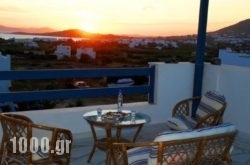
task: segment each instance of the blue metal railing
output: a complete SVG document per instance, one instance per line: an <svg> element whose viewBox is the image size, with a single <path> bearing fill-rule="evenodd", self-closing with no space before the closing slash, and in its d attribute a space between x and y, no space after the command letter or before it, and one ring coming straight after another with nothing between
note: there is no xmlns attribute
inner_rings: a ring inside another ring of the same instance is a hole
<svg viewBox="0 0 250 165"><path fill-rule="evenodd" d="M153 94L154 90L155 69L153 65L152 67L132 68L108 68L86 69L64 69L42 70L34 70L12 71L0 71L0 80L29 80L52 79L77 78L87 78L110 77L117 77L140 76L147 76L149 79L148 84L144 85L140 85L124 87L108 87L76 89L64 89L50 90L28 91L0 92L0 103L9 102L22 101L45 100L65 99L78 98L98 97L103 96L108 96L117 95L118 91L121 89L124 94L148 94L148 102L153 104L154 100Z"/></svg>

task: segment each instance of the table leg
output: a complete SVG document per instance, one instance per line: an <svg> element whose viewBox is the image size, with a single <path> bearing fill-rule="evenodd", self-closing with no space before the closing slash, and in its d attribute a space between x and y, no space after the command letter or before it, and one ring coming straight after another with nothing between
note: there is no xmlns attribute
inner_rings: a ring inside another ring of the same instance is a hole
<svg viewBox="0 0 250 165"><path fill-rule="evenodd" d="M112 140L112 131L111 127L105 127L106 131L107 148L106 155L106 165L111 165L111 162L115 163L113 162L115 162L114 153L112 146L113 141Z"/></svg>
<svg viewBox="0 0 250 165"><path fill-rule="evenodd" d="M97 146L97 138L94 126L93 125L89 123L89 124L91 128L92 133L94 141L94 143L90 154L87 161L89 163L90 162L95 151Z"/></svg>
<svg viewBox="0 0 250 165"><path fill-rule="evenodd" d="M135 142L142 128L143 124L139 125L135 134L134 133L134 138L133 136L132 142Z"/></svg>
<svg viewBox="0 0 250 165"><path fill-rule="evenodd" d="M122 128L120 127L118 127L116 131L116 136L117 142L119 142L121 137L121 132Z"/></svg>
<svg viewBox="0 0 250 165"><path fill-rule="evenodd" d="M91 152L88 158L87 162L90 163L91 160L96 148L96 142L94 142Z"/></svg>

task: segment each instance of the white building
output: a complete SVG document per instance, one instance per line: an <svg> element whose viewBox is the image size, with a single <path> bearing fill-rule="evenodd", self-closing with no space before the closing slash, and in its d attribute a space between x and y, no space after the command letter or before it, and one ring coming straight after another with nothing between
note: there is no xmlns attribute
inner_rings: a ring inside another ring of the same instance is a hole
<svg viewBox="0 0 250 165"><path fill-rule="evenodd" d="M8 55L4 56L0 51L0 70L3 71L9 71L11 68L11 64L10 55ZM10 80L1 80L0 83L0 92L8 92L10 87L11 87L11 83Z"/></svg>
<svg viewBox="0 0 250 165"><path fill-rule="evenodd" d="M77 59L81 59L82 55L87 55L92 59L96 59L96 52L92 49L94 48L86 48L80 47L82 48L77 48L76 53L76 57Z"/></svg>
<svg viewBox="0 0 250 165"><path fill-rule="evenodd" d="M29 48L39 48L39 45L34 41L32 40L34 39L28 38L15 38L14 41L16 43L23 43L24 45L25 46Z"/></svg>
<svg viewBox="0 0 250 165"><path fill-rule="evenodd" d="M25 46L29 48L39 48L39 46L36 42L32 41L24 43Z"/></svg>
<svg viewBox="0 0 250 165"><path fill-rule="evenodd" d="M235 52L230 49L223 49L219 50L219 58L221 59L221 63L224 64L229 65L233 65L246 67L250 67L250 54L242 53Z"/></svg>
<svg viewBox="0 0 250 165"><path fill-rule="evenodd" d="M57 57L58 60L63 59L65 57L71 57L71 46L65 45L59 44L61 45L57 45L57 48L54 53Z"/></svg>
<svg viewBox="0 0 250 165"><path fill-rule="evenodd" d="M0 51L0 70L3 71L10 71L11 67L11 59L10 55L3 55ZM11 86L11 81L9 80L1 80L0 83L0 92L9 92L9 90ZM11 111L14 111L15 109L15 105L11 102L6 102L4 103L0 103L0 112L2 111L1 106L9 106Z"/></svg>

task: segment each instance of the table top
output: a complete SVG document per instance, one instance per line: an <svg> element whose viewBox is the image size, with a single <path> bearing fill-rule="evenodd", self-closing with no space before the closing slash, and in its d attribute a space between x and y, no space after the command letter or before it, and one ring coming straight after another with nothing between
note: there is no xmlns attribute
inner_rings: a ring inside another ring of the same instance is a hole
<svg viewBox="0 0 250 165"><path fill-rule="evenodd" d="M126 114L126 115L118 120L112 120L104 118L104 115L109 112L118 112L117 109L105 109L103 110L102 111L102 117L100 118L97 117L97 110L90 111L85 113L83 116L84 119L90 122L96 122L101 124L102 123L114 125L133 125L144 124L150 122L151 119L150 118L148 115L140 112L136 112L135 119L135 120L133 123L131 120L131 110L122 110L122 112Z"/></svg>

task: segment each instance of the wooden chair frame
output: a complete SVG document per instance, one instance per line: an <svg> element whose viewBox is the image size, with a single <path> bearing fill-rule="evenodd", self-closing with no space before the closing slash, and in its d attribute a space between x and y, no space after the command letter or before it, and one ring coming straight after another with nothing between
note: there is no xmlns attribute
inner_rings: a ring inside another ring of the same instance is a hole
<svg viewBox="0 0 250 165"><path fill-rule="evenodd" d="M32 120L25 116L17 114L9 114L1 113L0 117L3 133L1 146L0 155L1 160L0 165L5 165L14 163L15 164L44 164L46 165L52 163L70 165L71 148L73 140L71 131L66 129L48 126L33 123ZM47 154L49 155L45 158L37 160L34 160L32 156L33 153L29 150L31 143L31 139L33 136L33 129L37 129L51 132L52 136L49 142L49 151L54 151ZM15 137L17 142L22 138L27 138L27 152L24 153L19 151L19 145L16 145L16 153L13 152L13 143L9 140ZM69 147L69 152L65 152L61 154L57 154L58 149L56 145L57 139L64 143L66 140L70 140Z"/></svg>
<svg viewBox="0 0 250 165"><path fill-rule="evenodd" d="M116 165L127 165L129 164L127 152L128 148L141 147L157 147L158 150L156 164L158 165L162 165L165 163L169 165L184 164L200 165L207 164L215 165L227 163L225 164L230 165L232 164L230 153L230 150L236 135L238 131L233 131L235 132L225 133L203 137L192 138L188 139L184 139L168 141L154 142L146 142L124 143L113 143L115 150ZM190 146L194 148L194 150L190 150ZM187 154L184 157L183 154L185 153Z"/></svg>
<svg viewBox="0 0 250 165"><path fill-rule="evenodd" d="M223 115L226 107L226 103L224 103L222 107L220 109L208 114L205 117L197 119L195 127L192 129L195 129L207 126L217 125L223 121ZM194 101L199 103L201 99L201 96L197 96L197 97L190 98L182 100L175 105L172 111L172 116L174 117L183 116L181 115L191 116L191 112Z"/></svg>

